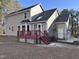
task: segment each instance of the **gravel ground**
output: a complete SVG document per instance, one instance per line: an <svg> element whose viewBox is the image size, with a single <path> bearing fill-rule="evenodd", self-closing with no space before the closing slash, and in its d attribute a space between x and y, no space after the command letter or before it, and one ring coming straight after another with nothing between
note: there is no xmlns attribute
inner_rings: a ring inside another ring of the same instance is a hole
<svg viewBox="0 0 79 59"><path fill-rule="evenodd" d="M15 41L17 40L15 39L11 41L11 38L8 38L8 40L7 38L5 42L5 39L0 41L0 59L79 59L79 48L75 46L74 48L72 47L69 48L65 47L44 47L30 44L23 43L19 43Z"/></svg>

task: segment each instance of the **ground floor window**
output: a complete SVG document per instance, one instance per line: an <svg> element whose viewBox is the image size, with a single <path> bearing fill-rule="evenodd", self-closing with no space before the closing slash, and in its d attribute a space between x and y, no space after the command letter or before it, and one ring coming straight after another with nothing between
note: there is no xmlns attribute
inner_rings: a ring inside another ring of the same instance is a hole
<svg viewBox="0 0 79 59"><path fill-rule="evenodd" d="M18 26L18 31L20 31L20 26Z"/></svg>
<svg viewBox="0 0 79 59"><path fill-rule="evenodd" d="M40 29L41 25L38 25L38 29L41 30L41 27Z"/></svg>
<svg viewBox="0 0 79 59"><path fill-rule="evenodd" d="M22 31L25 31L25 25L22 25Z"/></svg>
<svg viewBox="0 0 79 59"><path fill-rule="evenodd" d="M3 30L3 34L5 34L5 30Z"/></svg>
<svg viewBox="0 0 79 59"><path fill-rule="evenodd" d="M14 31L14 27L12 25L12 31Z"/></svg>
<svg viewBox="0 0 79 59"><path fill-rule="evenodd" d="M42 26L43 28L42 24L38 24L38 28L37 26L38 30L42 31Z"/></svg>
<svg viewBox="0 0 79 59"><path fill-rule="evenodd" d="M27 25L27 31L29 31L29 25Z"/></svg>

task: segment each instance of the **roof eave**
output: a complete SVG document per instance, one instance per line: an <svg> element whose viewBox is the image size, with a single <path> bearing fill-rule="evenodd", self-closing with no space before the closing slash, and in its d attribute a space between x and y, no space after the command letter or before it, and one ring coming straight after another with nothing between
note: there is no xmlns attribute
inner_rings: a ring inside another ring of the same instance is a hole
<svg viewBox="0 0 79 59"><path fill-rule="evenodd" d="M66 21L64 22L54 22L57 24L63 23L61 24L68 22Z"/></svg>
<svg viewBox="0 0 79 59"><path fill-rule="evenodd" d="M7 18L8 17L18 14L25 12L25 11L30 12L30 9L29 9L22 11L18 12L14 12L14 13L7 14Z"/></svg>
<svg viewBox="0 0 79 59"><path fill-rule="evenodd" d="M47 22L45 21L34 21L32 22L30 23L38 23Z"/></svg>

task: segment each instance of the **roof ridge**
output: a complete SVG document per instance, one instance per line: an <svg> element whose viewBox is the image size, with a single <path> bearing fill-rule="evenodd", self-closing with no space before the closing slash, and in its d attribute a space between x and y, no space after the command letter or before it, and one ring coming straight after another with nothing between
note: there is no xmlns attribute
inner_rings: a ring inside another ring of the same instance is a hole
<svg viewBox="0 0 79 59"><path fill-rule="evenodd" d="M58 8L53 8L53 9L49 9L45 11L54 10L54 9L57 10L57 9Z"/></svg>
<svg viewBox="0 0 79 59"><path fill-rule="evenodd" d="M10 14L17 12L24 10L29 9L38 5L40 4L34 4L34 5L24 8L21 9L13 12L9 13Z"/></svg>

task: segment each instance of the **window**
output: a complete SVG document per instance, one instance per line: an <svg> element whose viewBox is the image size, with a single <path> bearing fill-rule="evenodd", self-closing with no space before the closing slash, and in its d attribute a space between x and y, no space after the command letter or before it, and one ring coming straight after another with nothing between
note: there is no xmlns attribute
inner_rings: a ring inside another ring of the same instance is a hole
<svg viewBox="0 0 79 59"><path fill-rule="evenodd" d="M11 29L9 25L9 31Z"/></svg>
<svg viewBox="0 0 79 59"><path fill-rule="evenodd" d="M41 16L36 19L39 20L43 17Z"/></svg>
<svg viewBox="0 0 79 59"><path fill-rule="evenodd" d="M18 26L18 31L20 31L20 26Z"/></svg>
<svg viewBox="0 0 79 59"><path fill-rule="evenodd" d="M27 31L29 31L29 25L27 25Z"/></svg>
<svg viewBox="0 0 79 59"><path fill-rule="evenodd" d="M12 25L12 31L14 31L14 27Z"/></svg>
<svg viewBox="0 0 79 59"><path fill-rule="evenodd" d="M42 29L41 28L41 25L38 25L38 30Z"/></svg>
<svg viewBox="0 0 79 59"><path fill-rule="evenodd" d="M22 25L22 31L25 31L25 25Z"/></svg>
<svg viewBox="0 0 79 59"><path fill-rule="evenodd" d="M5 30L3 30L3 34L5 34Z"/></svg>
<svg viewBox="0 0 79 59"><path fill-rule="evenodd" d="M40 25L37 26L40 28Z"/></svg>
<svg viewBox="0 0 79 59"><path fill-rule="evenodd" d="M27 13L24 13L24 18L27 18Z"/></svg>
<svg viewBox="0 0 79 59"><path fill-rule="evenodd" d="M25 25L22 25L22 28L25 28Z"/></svg>
<svg viewBox="0 0 79 59"><path fill-rule="evenodd" d="M5 24L5 22L3 22L2 25L3 27Z"/></svg>
<svg viewBox="0 0 79 59"><path fill-rule="evenodd" d="M9 30L14 31L14 27L13 26L9 26Z"/></svg>

